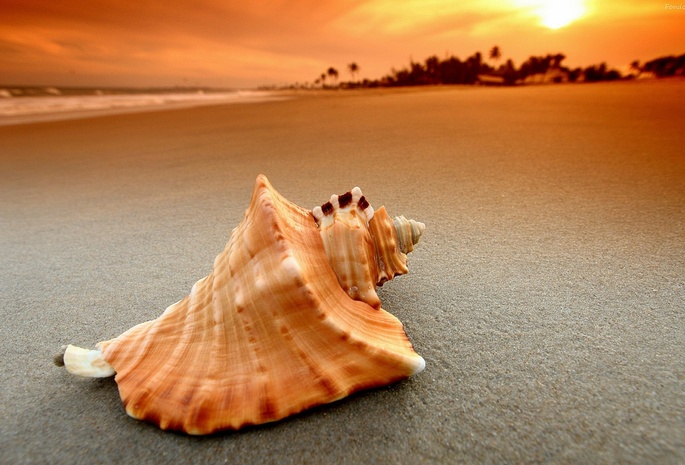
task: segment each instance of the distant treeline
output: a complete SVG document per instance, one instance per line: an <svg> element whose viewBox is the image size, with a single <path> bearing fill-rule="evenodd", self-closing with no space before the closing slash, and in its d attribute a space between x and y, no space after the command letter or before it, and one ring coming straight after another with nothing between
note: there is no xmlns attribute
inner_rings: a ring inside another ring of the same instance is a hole
<svg viewBox="0 0 685 465"><path fill-rule="evenodd" d="M347 66L353 80L347 81L338 81L339 73L336 68L331 67L311 84L307 83L289 86L295 88L361 88L455 84L513 85L534 83L585 82L609 81L623 79L630 79L647 75L656 77L685 76L685 55L660 57L642 64L635 60L630 65L630 72L624 76L618 69L611 69L604 63L583 67L570 68L563 65L566 56L561 53L530 57L517 68L511 58L500 64L501 52L498 46L491 48L487 61L479 51L464 60L452 55L442 59L434 55L427 58L423 62L411 60L408 67L392 69L390 74L374 80L365 79L361 81L354 79L360 68L355 62Z"/></svg>
<svg viewBox="0 0 685 465"><path fill-rule="evenodd" d="M639 72L649 72L659 77L685 76L685 54L678 56L670 56L657 58L648 62L641 66L639 66L639 62L635 62L632 64L637 64Z"/></svg>
<svg viewBox="0 0 685 465"><path fill-rule="evenodd" d="M634 78L645 73L651 73L657 77L663 77L680 75L685 77L685 55L662 57L652 60L641 65L636 61L631 64L631 73L624 76L619 70L610 68L604 63L582 67L570 68L562 65L566 56L561 53L530 57L517 68L511 59L497 66L497 53L491 54L492 65L486 62L480 53L476 53L464 60L452 56L442 60L436 56L431 56L423 62L410 62L409 66L398 70L394 69L387 75L378 80L365 80L361 82L344 82L339 85L344 87L410 86L444 84L475 84L479 83L509 85L542 82L572 82L583 81L588 82L609 81L628 78Z"/></svg>
<svg viewBox="0 0 685 465"><path fill-rule="evenodd" d="M484 76L501 78L501 84L511 85L523 81L530 76L542 75L553 69L568 70L560 65L566 56L560 53L541 56L532 56L517 69L511 59L498 66L492 66L483 60L482 53L478 52L464 60L451 56L442 60L436 56L429 57L423 63L411 61L409 67L398 69L393 69L390 74L377 81L367 82L371 86L377 85L388 86L402 86L446 84L475 84L482 81ZM571 80L577 80L577 74L573 74Z"/></svg>

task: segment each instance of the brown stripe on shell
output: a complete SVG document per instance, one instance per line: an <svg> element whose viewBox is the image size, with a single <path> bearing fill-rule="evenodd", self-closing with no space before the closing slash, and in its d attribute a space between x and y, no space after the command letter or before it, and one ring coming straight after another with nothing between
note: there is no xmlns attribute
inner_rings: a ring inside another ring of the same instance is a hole
<svg viewBox="0 0 685 465"><path fill-rule="evenodd" d="M352 202L352 193L350 192L346 192L346 193L339 196L338 199L339 206L340 208L344 208Z"/></svg>
<svg viewBox="0 0 685 465"><path fill-rule="evenodd" d="M351 191L350 191L338 196L338 208L344 208L351 204L353 200L353 195ZM332 204L331 202L327 202L321 205L322 212L325 217L333 213L336 208ZM370 207L369 203L363 194L357 202L357 207L363 211Z"/></svg>
<svg viewBox="0 0 685 465"><path fill-rule="evenodd" d="M328 215L332 213L334 209L331 203L329 202L327 202L321 206L324 215Z"/></svg>

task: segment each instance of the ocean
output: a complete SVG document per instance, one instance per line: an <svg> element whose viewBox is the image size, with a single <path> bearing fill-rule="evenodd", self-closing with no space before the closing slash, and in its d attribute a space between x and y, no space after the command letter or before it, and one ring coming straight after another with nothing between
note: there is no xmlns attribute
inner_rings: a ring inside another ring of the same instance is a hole
<svg viewBox="0 0 685 465"><path fill-rule="evenodd" d="M249 103L285 99L289 97L266 91L202 89L198 88L143 89L129 88L74 88L6 86L0 88L0 125L7 125L56 120L80 118L112 114L136 112L146 110L156 110L220 104Z"/></svg>

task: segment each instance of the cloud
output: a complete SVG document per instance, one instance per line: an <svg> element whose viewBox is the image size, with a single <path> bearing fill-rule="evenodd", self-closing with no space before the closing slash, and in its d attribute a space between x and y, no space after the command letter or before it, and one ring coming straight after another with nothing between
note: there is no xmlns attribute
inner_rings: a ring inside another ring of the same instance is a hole
<svg viewBox="0 0 685 465"><path fill-rule="evenodd" d="M338 37L331 35L327 25L361 3L357 0L331 1L300 0L278 2L262 0L247 2L226 2L222 0L183 1L177 2L100 0L96 3L79 0L60 2L38 0L2 1L1 8L9 13L0 26L0 57L6 63L26 71L32 62L36 72L54 73L69 67L85 74L94 74L112 72L122 74L188 74L196 77L241 75L251 70L266 76L271 65L276 72L304 66L312 66L326 54L340 47Z"/></svg>

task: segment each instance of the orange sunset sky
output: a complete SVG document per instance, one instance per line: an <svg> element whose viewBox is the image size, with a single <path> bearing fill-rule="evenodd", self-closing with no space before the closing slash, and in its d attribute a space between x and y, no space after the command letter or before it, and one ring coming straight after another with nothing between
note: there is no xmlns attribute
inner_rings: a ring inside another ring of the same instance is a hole
<svg viewBox="0 0 685 465"><path fill-rule="evenodd" d="M623 70L635 59L643 61L665 55L685 53L685 0L576 0L541 1L531 0L476 1L470 0L171 0L167 2L156 0L0 0L0 84L29 85L158 86L194 85L226 87L252 87L262 85L313 81L330 66L338 68L342 80L350 80L346 65L355 61L360 68L357 78L379 78L408 64L410 59L422 61L430 55L467 57L478 50L486 56L493 44L501 47L503 59L511 58L518 67L528 56L561 52L568 56L564 64L573 67L605 62Z"/></svg>

